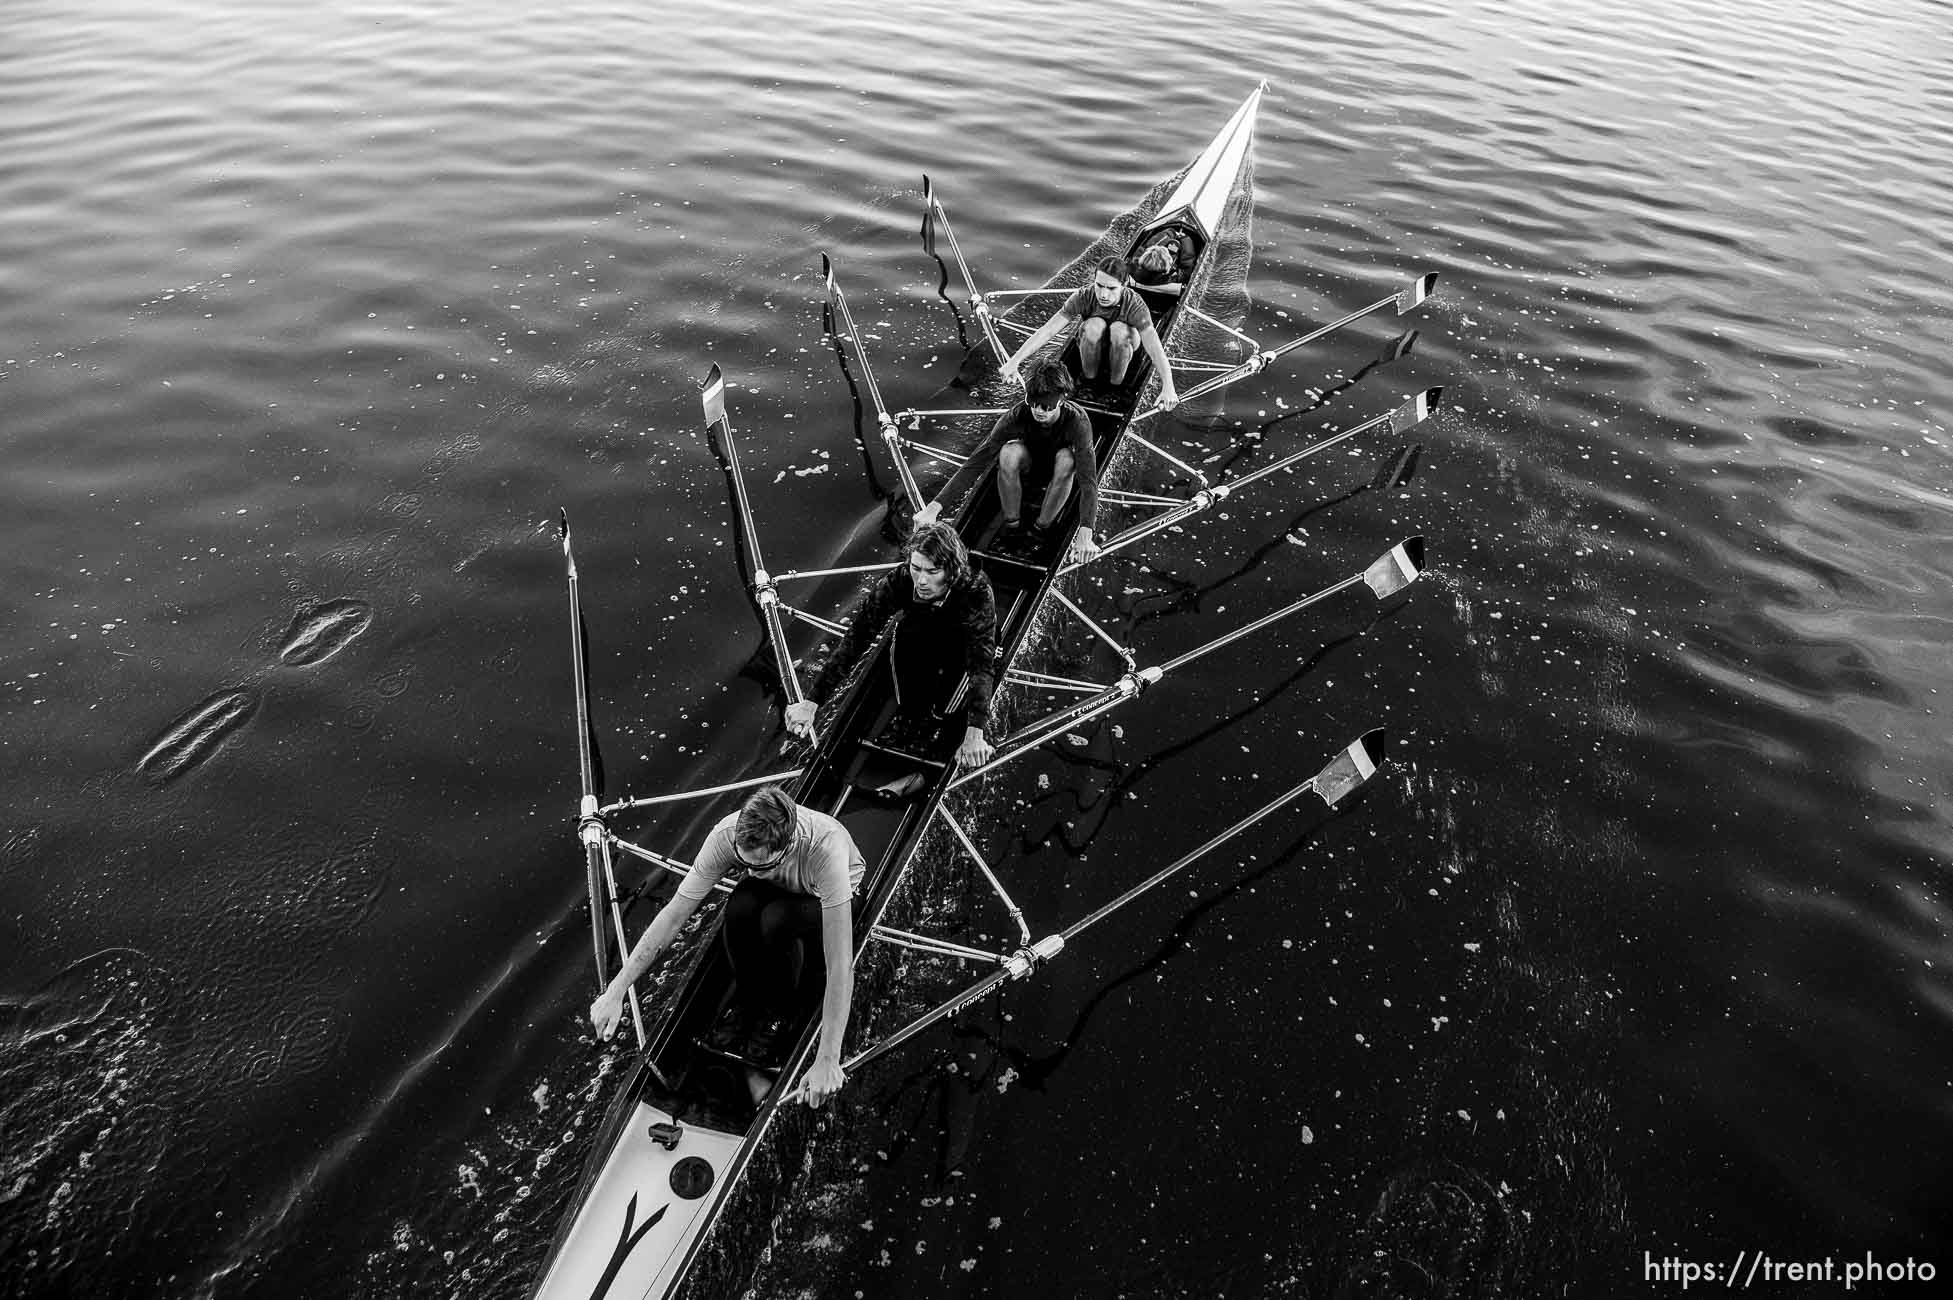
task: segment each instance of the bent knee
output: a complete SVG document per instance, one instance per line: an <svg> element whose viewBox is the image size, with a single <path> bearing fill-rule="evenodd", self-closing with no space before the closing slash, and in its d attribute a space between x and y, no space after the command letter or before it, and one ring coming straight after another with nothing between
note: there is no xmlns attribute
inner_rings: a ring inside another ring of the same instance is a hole
<svg viewBox="0 0 1953 1300"><path fill-rule="evenodd" d="M1029 465L1031 458L1030 453L1022 442L1012 441L1004 444L999 451L998 461L999 469L1014 476L1022 473Z"/></svg>
<svg viewBox="0 0 1953 1300"><path fill-rule="evenodd" d="M1111 324L1109 332L1115 345L1122 346L1132 346L1138 341L1138 333L1132 326L1123 321L1118 321Z"/></svg>
<svg viewBox="0 0 1953 1300"><path fill-rule="evenodd" d="M1081 338L1090 341L1095 341L1104 336L1107 329L1107 322L1101 317L1090 317L1081 325L1079 333Z"/></svg>
<svg viewBox="0 0 1953 1300"><path fill-rule="evenodd" d="M1073 473L1075 461L1074 454L1068 449L1059 449L1055 453L1053 461L1053 480L1068 477Z"/></svg>

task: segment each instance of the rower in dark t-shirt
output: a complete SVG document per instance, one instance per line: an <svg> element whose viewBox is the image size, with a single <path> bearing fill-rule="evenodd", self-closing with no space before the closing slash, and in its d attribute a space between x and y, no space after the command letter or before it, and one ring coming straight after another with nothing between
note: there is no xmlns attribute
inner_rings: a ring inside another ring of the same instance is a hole
<svg viewBox="0 0 1953 1300"><path fill-rule="evenodd" d="M1062 364L1051 360L1034 367L1026 383L1026 400L1003 413L986 438L929 505L915 515L918 525L939 519L943 500L957 500L981 483L994 464L1004 521L1003 542L1022 530L1022 511L1026 482L1037 478L1048 481L1030 540L1037 543L1061 514L1075 485L1079 493L1078 523L1067 549L1067 562L1084 563L1100 554L1094 535L1098 494L1098 470L1090 420L1084 409L1067 399L1072 389L1071 376Z"/></svg>

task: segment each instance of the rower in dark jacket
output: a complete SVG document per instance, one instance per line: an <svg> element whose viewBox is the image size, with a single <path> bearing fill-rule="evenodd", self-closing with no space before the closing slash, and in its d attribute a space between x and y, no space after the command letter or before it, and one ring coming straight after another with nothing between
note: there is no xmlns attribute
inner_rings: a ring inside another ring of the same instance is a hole
<svg viewBox="0 0 1953 1300"><path fill-rule="evenodd" d="M811 740L819 701L844 680L869 645L892 621L887 659L898 707L890 730L923 737L922 746L933 755L953 743L956 762L965 769L986 763L995 751L985 733L995 681L997 615L994 595L988 579L972 567L968 553L956 531L945 523L918 523L904 545L901 565L877 581L841 643L822 668L804 700L785 709L785 723L790 733ZM907 795L923 783L919 773L889 785L888 794ZM951 708L959 684L967 678L967 689Z"/></svg>

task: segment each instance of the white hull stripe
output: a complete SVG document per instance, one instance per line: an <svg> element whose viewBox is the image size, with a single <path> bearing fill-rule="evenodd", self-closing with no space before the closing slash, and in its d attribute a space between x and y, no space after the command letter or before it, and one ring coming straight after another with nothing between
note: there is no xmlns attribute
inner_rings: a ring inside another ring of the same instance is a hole
<svg viewBox="0 0 1953 1300"><path fill-rule="evenodd" d="M1243 159L1252 140L1255 117L1263 91L1258 88L1246 100L1159 209L1162 214L1172 214L1184 208L1189 210L1206 238L1211 239L1215 234L1227 200L1239 175Z"/></svg>
<svg viewBox="0 0 1953 1300"><path fill-rule="evenodd" d="M1411 561L1402 542L1390 549L1389 555L1398 571L1402 575L1405 585L1415 581L1420 572Z"/></svg>
<svg viewBox="0 0 1953 1300"><path fill-rule="evenodd" d="M706 415L708 423L718 423L728 420L725 404L725 383L722 375L715 366L701 394L701 399Z"/></svg>

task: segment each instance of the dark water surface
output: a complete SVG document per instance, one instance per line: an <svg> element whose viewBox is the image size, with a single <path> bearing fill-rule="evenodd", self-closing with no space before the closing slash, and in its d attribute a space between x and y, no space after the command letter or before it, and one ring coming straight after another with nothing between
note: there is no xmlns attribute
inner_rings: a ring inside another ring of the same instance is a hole
<svg viewBox="0 0 1953 1300"><path fill-rule="evenodd" d="M1281 819L1094 933L1032 983L859 1078L815 1144L816 1168L748 1281L756 1295L1665 1295L1642 1256L1953 1260L1953 958L1946 893L1953 786L1941 695L1953 616L1948 429L1953 127L1943 5L1262 4L1214 16L1173 4L941 7L903 17L877 5L17 4L0 15L0 442L5 456L0 868L0 1292L30 1296L523 1295L622 1064L579 1028L592 983L584 925L557 506L575 520L613 788L645 793L769 771L775 740L716 465L698 427L694 381L715 360L733 381L771 559L804 567L884 556L848 384L820 332L818 252L835 254L892 405L931 401L963 356L914 228L930 170L986 283L1035 286L1191 156L1259 77L1273 81L1257 141L1252 249L1216 308L1273 343L1440 270L1416 351L1314 409L1395 331L1380 317L1160 426L1181 454L1247 467L1445 383L1417 476L1400 492L1358 491L1401 440L1360 440L1083 585L1093 611L1153 663L1349 573L1409 532L1430 538L1432 574L1388 619L1351 600L1210 660L997 786L987 841L1040 930L1056 929L1310 772L1364 728L1389 726L1393 761L1363 805L1314 834ZM1002 919L974 894L945 904L996 934ZM1068 637L1071 671L1104 677L1112 665ZM699 823L675 817L646 833L677 850Z"/></svg>

